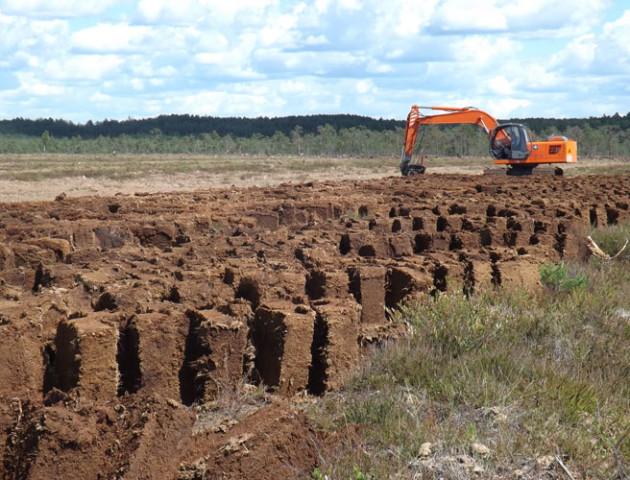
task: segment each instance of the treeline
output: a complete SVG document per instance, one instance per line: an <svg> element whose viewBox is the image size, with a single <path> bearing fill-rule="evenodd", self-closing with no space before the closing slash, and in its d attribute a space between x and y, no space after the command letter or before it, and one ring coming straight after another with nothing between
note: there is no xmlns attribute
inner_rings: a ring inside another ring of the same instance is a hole
<svg viewBox="0 0 630 480"><path fill-rule="evenodd" d="M16 134L30 136L39 136L45 131L57 138L70 138L78 136L84 139L94 139L100 137L116 137L122 135L148 135L157 130L168 136L200 135L206 133L216 132L220 136L229 135L235 137L245 138L254 135L271 136L278 132L288 136L297 128L306 134L316 134L320 126L329 125L336 130L355 128L364 128L374 131L392 130L404 126L404 122L395 120L379 119L356 115L339 114L333 115L292 116L272 118L266 117L251 118L239 117L219 117L188 115L163 115L147 119L108 120L79 124L59 119L26 119L0 120L0 134Z"/></svg>
<svg viewBox="0 0 630 480"><path fill-rule="evenodd" d="M590 117L586 119L574 118L563 119L547 118L524 118L501 121L499 123L520 123L526 125L534 131L541 131L556 128L565 131L571 127L578 126L583 128L588 127L595 129L602 127L615 128L625 130L630 129L630 112L623 117L617 113L611 116L605 115L598 117Z"/></svg>
<svg viewBox="0 0 630 480"><path fill-rule="evenodd" d="M84 139L95 139L99 137L116 137L122 135L138 136L149 135L158 130L164 135L175 136L198 135L215 132L220 136L229 135L233 137L246 138L256 135L270 137L277 132L290 136L297 127L303 134L317 134L320 127L328 125L337 131L354 128L364 128L375 132L392 131L405 126L404 120L378 119L364 116L344 114L322 115L248 118L244 117L220 117L189 115L162 115L154 118L118 120L108 120L79 124L60 119L30 119L18 118L10 120L0 120L0 135L22 135L39 137L45 131L55 138L65 138L80 137ZM525 124L534 132L541 132L551 130L565 131L571 127L590 128L594 129L603 128L614 130L630 130L630 113L624 116L618 115L597 117L564 119L529 118L504 120L500 123L513 122Z"/></svg>
<svg viewBox="0 0 630 480"><path fill-rule="evenodd" d="M108 121L79 125L61 120L45 119L33 120L17 119L0 121L0 153L36 153L41 152L79 154L143 154L162 153L216 155L244 154L255 155L351 155L360 156L383 155L400 155L405 121L377 119L352 115L323 115L257 119L201 117L186 115L171 115L142 120ZM584 119L514 119L501 121L523 123L531 129L536 140L544 140L550 136L563 135L578 141L579 156L630 156L630 114ZM418 154L442 156L486 156L488 150L487 137L480 128L470 125L421 127L417 148Z"/></svg>
<svg viewBox="0 0 630 480"><path fill-rule="evenodd" d="M401 150L402 129L379 131L368 130L364 127L354 127L337 130L330 125L319 126L315 134L304 133L300 127L295 127L289 136L277 131L271 136L256 134L246 137L238 137L230 134L220 135L216 132L204 133L197 135L168 135L155 128L150 134L133 136L125 134L114 137L99 136L93 139L84 139L80 136L57 138L46 131L39 137L20 135L0 135L0 153L35 153L39 152L77 154L155 154L244 155L324 155L332 156L343 155L365 156L390 155Z"/></svg>

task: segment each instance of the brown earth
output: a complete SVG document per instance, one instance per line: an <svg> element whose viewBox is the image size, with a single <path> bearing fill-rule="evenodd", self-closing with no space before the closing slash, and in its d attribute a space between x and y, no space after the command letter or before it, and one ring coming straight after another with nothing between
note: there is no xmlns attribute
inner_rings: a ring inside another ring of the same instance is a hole
<svg viewBox="0 0 630 480"><path fill-rule="evenodd" d="M469 293L500 285L527 289L538 288L538 264L588 256L584 241L587 226L616 224L629 218L630 177L516 178L493 176L434 175L417 177L204 190L186 192L64 198L49 202L1 204L0 221L0 442L2 479L78 478L257 479L308 477L330 439L313 428L294 400L336 388L369 348L401 333L401 327L388 321L388 311L420 291L463 289ZM265 384L275 394L227 413L215 406L243 400L254 384Z"/></svg>

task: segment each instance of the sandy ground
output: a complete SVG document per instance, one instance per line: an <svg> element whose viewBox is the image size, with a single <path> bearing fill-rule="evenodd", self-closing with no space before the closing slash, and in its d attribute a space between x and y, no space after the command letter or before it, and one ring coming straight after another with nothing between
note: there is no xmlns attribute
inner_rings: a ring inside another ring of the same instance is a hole
<svg viewBox="0 0 630 480"><path fill-rule="evenodd" d="M99 195L131 194L139 192L153 193L200 190L214 188L261 186L277 185L283 183L303 183L311 181L338 180L367 180L400 175L398 168L386 167L376 172L354 167L345 168L337 167L325 172L292 171L265 173L257 177L249 174L214 174L203 172L197 172L181 174L152 174L143 178L134 178L126 180L80 176L50 179L41 181L21 181L0 179L0 202L16 202L53 200L59 195L64 194L68 197L75 197ZM630 161L625 158L614 159L608 158L581 159L578 164L562 166L566 175L573 169L587 170L593 168L628 168ZM457 174L482 175L486 168L497 168L489 161L487 165L465 165L443 166L433 163L429 163L426 174Z"/></svg>
<svg viewBox="0 0 630 480"><path fill-rule="evenodd" d="M30 182L0 179L0 202L49 201L62 194L68 197L75 197L99 195L133 194L139 192L155 193L162 192L188 191L213 188L260 186L277 185L283 183L304 183L309 181L338 180L367 180L399 175L398 169L390 169L377 172L369 172L359 169L335 169L326 173L293 172L265 174L258 177L248 176L244 178L227 174L192 173L171 175L153 174L142 179L116 180L105 178L69 177ZM454 166L456 167L432 167L428 174L450 174L455 173L482 174L482 168Z"/></svg>
<svg viewBox="0 0 630 480"><path fill-rule="evenodd" d="M6 180L0 180L0 202L14 202L54 200L58 195L64 194L68 197L75 197L99 195L131 194L139 192L157 193L162 192L188 191L218 187L223 188L232 186L243 187L256 185L260 186L275 185L282 183L302 183L311 180L323 180L355 178L360 179L372 179L392 175L393 171L384 173L360 174L323 174L319 173L306 175L284 174L265 175L256 179L249 178L241 179L227 175L195 174L182 174L172 175L154 174L143 179L115 180L104 178L70 177L33 182Z"/></svg>

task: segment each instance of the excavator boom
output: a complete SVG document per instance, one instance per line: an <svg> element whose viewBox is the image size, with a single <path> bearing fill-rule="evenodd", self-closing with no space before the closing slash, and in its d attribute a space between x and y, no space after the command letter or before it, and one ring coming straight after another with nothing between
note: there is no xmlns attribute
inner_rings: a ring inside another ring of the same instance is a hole
<svg viewBox="0 0 630 480"><path fill-rule="evenodd" d="M498 124L497 120L485 112L472 107L461 108L436 106L426 107L413 105L407 119L404 143L405 149L405 154L412 156L420 124L475 124L483 128L488 135ZM449 112L433 115L424 115L420 113L421 109L427 110Z"/></svg>

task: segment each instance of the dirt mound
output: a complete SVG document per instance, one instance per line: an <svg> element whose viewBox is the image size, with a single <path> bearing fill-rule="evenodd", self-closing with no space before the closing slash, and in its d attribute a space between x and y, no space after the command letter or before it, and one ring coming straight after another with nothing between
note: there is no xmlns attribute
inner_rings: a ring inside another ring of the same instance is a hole
<svg viewBox="0 0 630 480"><path fill-rule="evenodd" d="M630 177L535 178L431 176L355 182L328 182L260 188L209 190L180 193L105 197L61 198L53 202L4 204L0 216L0 394L0 417L3 478L48 478L52 475L83 478L289 478L314 468L321 440L302 415L281 400L252 409L234 421L205 430L199 428L199 413L227 390L241 388L242 381L269 386L279 398L321 393L336 388L368 347L400 333L400 327L388 322L388 311L419 291L462 289L469 293L498 284L537 289L540 263L585 256L584 231L589 225L610 225L629 219Z"/></svg>

